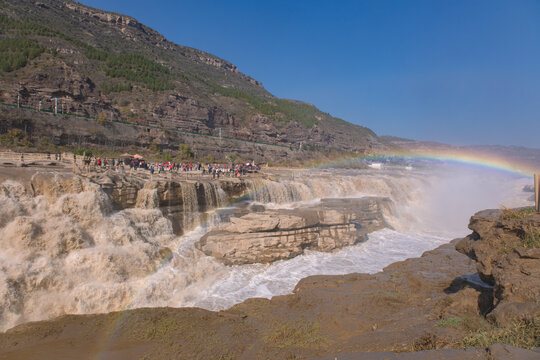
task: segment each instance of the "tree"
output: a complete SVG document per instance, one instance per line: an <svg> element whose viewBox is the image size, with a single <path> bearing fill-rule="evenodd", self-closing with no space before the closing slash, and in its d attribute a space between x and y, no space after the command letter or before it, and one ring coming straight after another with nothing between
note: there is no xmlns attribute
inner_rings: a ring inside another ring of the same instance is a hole
<svg viewBox="0 0 540 360"><path fill-rule="evenodd" d="M193 153L188 144L179 144L179 155L182 159L189 160L187 159L192 159L194 154Z"/></svg>
<svg viewBox="0 0 540 360"><path fill-rule="evenodd" d="M228 157L231 163L234 163L236 159L237 158L235 154L230 154Z"/></svg>
<svg viewBox="0 0 540 360"><path fill-rule="evenodd" d="M215 161L214 157L212 155L208 155L205 157L205 161L208 163L214 163Z"/></svg>
<svg viewBox="0 0 540 360"><path fill-rule="evenodd" d="M109 121L106 115L107 114L102 113L98 113L97 116L97 122L102 125L109 123Z"/></svg>
<svg viewBox="0 0 540 360"><path fill-rule="evenodd" d="M154 138L151 143L149 148L153 153L157 154L161 153L161 150L156 140Z"/></svg>

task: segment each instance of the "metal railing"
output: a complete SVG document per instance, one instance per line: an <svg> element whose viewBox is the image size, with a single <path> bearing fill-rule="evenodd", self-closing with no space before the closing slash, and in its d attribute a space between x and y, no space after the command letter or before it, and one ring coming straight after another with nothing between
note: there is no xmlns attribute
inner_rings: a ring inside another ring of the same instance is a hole
<svg viewBox="0 0 540 360"><path fill-rule="evenodd" d="M208 137L220 140L229 140L261 145L285 148L289 149L289 146L255 141L231 137L214 135L188 131L154 125L142 124L119 120L114 120L108 120L108 122L132 126L158 129L163 131L167 131L191 135ZM47 113L55 116L58 115L79 117L98 121L98 118L86 115L63 112L59 112L52 110L41 109L15 104L4 103L0 102L0 106L24 109L39 112Z"/></svg>

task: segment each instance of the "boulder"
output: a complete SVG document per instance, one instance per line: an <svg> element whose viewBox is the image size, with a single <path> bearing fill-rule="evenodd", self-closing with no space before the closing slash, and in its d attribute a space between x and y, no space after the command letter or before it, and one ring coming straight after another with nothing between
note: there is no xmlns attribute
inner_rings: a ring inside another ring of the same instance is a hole
<svg viewBox="0 0 540 360"><path fill-rule="evenodd" d="M230 222L223 225L205 234L195 245L198 249L228 265L255 263L265 263L294 257L300 255L307 249L321 251L330 251L355 244L365 240L368 233L388 226L384 219L382 212L389 203L389 199L368 197L356 199L341 199L323 200L320 204L307 208L288 210L268 210L256 213L249 213L243 216L230 218Z"/></svg>
<svg viewBox="0 0 540 360"><path fill-rule="evenodd" d="M501 324L507 323L515 319L540 310L540 266L540 215L523 213L512 216L505 215L504 210L485 210L475 214L470 220L469 227L474 232L457 243L456 249L476 261L477 270L481 279L493 286L494 309L488 316Z"/></svg>

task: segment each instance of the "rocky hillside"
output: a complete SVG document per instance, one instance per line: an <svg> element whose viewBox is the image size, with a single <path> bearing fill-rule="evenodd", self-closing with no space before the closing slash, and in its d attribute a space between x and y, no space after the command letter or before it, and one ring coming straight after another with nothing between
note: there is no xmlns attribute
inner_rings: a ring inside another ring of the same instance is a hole
<svg viewBox="0 0 540 360"><path fill-rule="evenodd" d="M278 98L266 91L260 82L241 73L235 65L205 52L175 44L133 18L88 7L70 0L0 0L0 102L14 106L0 105L1 133L5 134L17 127L25 133L5 137L2 145L19 145L25 141L35 145L57 144L83 147L92 144L112 147L139 146L148 147L151 143L165 150L176 151L179 143L190 143L200 154L213 152L221 146L211 141L193 142L196 136L185 132L248 140L297 148L302 141L304 151L327 151L333 149L361 153L371 153L386 146L371 130L333 117L306 103ZM227 150L241 154L243 145L239 143ZM279 158L287 154L271 154Z"/></svg>

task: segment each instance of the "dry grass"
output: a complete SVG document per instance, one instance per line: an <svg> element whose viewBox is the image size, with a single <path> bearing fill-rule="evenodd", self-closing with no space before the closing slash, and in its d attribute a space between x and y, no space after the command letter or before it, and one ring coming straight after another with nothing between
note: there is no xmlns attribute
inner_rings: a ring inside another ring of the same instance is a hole
<svg viewBox="0 0 540 360"><path fill-rule="evenodd" d="M530 226L526 227L524 233L521 238L522 238L523 246L529 248L539 248L540 246L540 231L537 229L529 225Z"/></svg>
<svg viewBox="0 0 540 360"><path fill-rule="evenodd" d="M531 207L521 208L517 209L507 208L503 207L500 215L500 219L503 220L521 219L526 218L530 216L535 213L535 209Z"/></svg>
<svg viewBox="0 0 540 360"><path fill-rule="evenodd" d="M447 338L441 337L431 333L427 333L416 340L412 343L411 351L415 352L417 351L432 350L439 349L447 347L452 341Z"/></svg>
<svg viewBox="0 0 540 360"><path fill-rule="evenodd" d="M480 347L484 348L497 343L509 345L522 348L531 349L540 347L540 313L528 318L517 319L508 325L500 326L490 323L482 316L475 314L467 314L459 318L450 318L442 320L436 324L440 327L450 326L461 328L467 335L461 337L456 339L441 337L431 333L427 333L415 340L412 344L411 351L431 350L445 348L459 348Z"/></svg>
<svg viewBox="0 0 540 360"><path fill-rule="evenodd" d="M536 316L528 319L520 319L505 327L492 326L486 329L472 331L469 335L462 339L459 345L464 348L471 347L486 347L493 344L500 343L522 348L532 349L540 346L540 316Z"/></svg>
<svg viewBox="0 0 540 360"><path fill-rule="evenodd" d="M276 323L268 333L264 337L264 342L268 345L282 349L291 347L310 348L319 348L328 342L320 333L320 323L317 321L304 321L300 320L292 322Z"/></svg>

